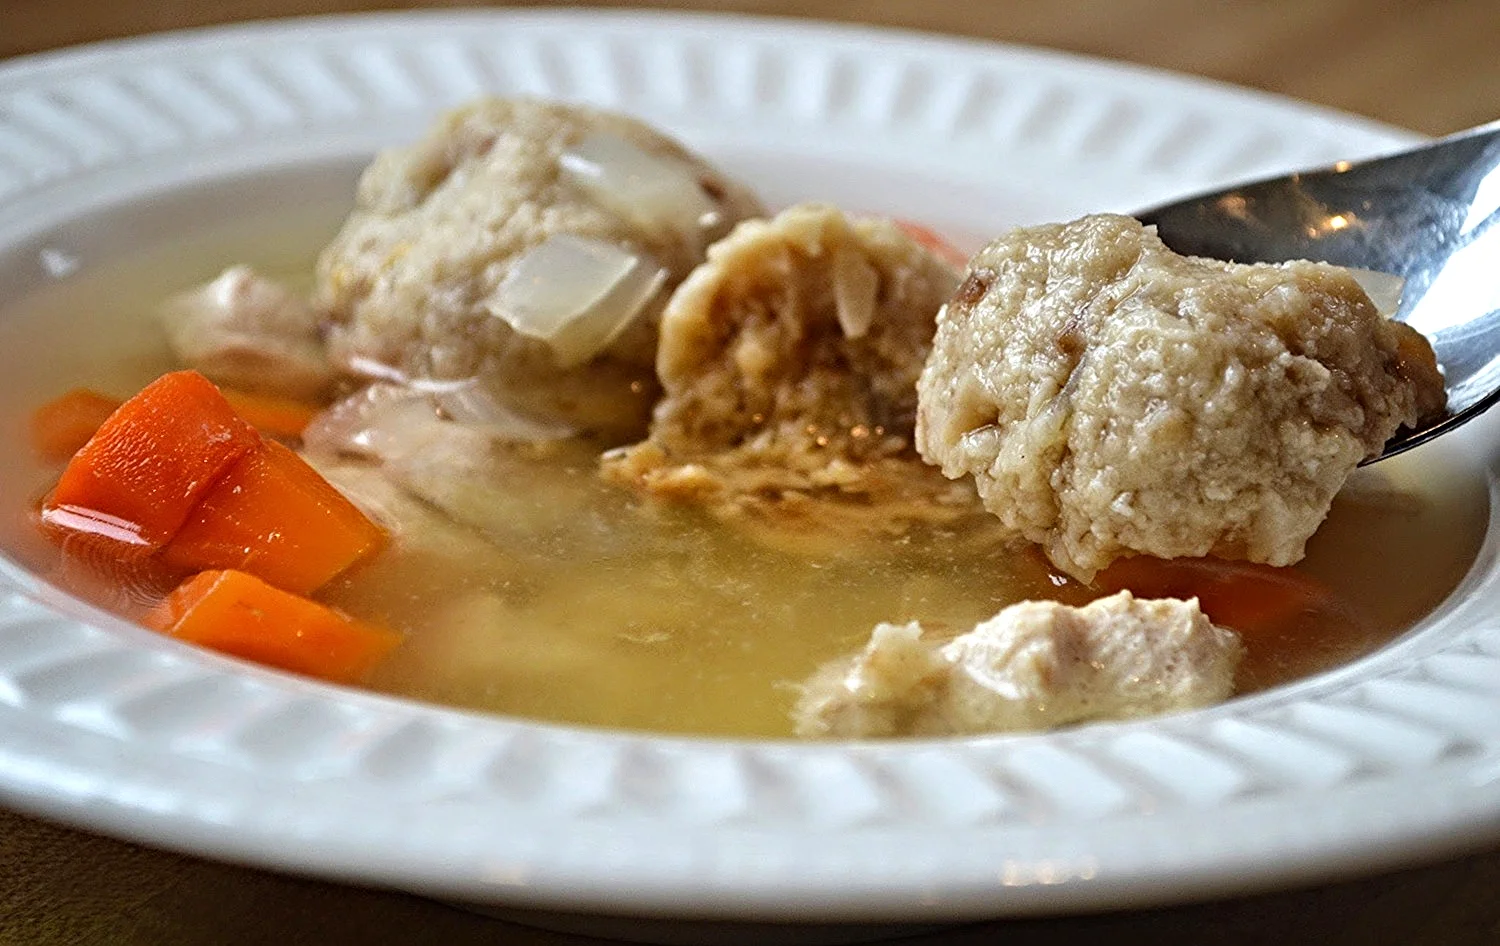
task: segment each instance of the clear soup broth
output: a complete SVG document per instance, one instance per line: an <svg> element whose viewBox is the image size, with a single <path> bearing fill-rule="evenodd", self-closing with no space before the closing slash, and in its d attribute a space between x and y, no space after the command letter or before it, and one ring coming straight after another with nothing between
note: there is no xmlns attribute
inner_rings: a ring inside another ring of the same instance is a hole
<svg viewBox="0 0 1500 946"><path fill-rule="evenodd" d="M493 477L447 484L423 501L400 499L401 535L392 548L318 592L319 598L403 632L406 642L367 682L374 689L423 700L543 720L665 732L764 737L788 736L796 686L822 663L862 646L876 622L920 620L928 630L958 634L1012 601L1039 596L1080 604L1103 594L1055 574L1031 551L989 544L980 536L933 529L854 545L823 542L767 543L686 511L664 508L598 480L595 455L582 449L506 466ZM0 349L10 354L0 384L0 409L12 444L24 444L26 419L37 404L79 385L125 397L173 365L153 312L165 295L211 278L230 262L248 262L294 285L307 285L313 259L343 215L342 200L246 219L143 248L129 257L88 265L5 307L0 316ZM1488 504L1480 476L1433 463L1430 451L1417 451L1355 475L1296 569L1332 587L1345 615L1293 614L1272 632L1249 637L1237 689L1248 693L1338 665L1389 642L1443 600L1465 574L1481 543ZM10 449L0 469L6 497L2 539L12 557L72 591L131 617L140 605L68 567L32 527L30 509L59 472L22 449ZM331 471L357 479L370 471Z"/></svg>

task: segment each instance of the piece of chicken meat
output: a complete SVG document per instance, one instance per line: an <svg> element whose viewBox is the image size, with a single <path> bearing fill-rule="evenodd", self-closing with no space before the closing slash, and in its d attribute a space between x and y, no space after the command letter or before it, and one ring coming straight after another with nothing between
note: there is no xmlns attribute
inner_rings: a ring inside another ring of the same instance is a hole
<svg viewBox="0 0 1500 946"><path fill-rule="evenodd" d="M179 360L219 384L243 390L309 400L317 399L332 383L336 375L325 355L323 340L324 315L303 298L244 265L229 268L213 281L170 298L160 311L170 346Z"/></svg>

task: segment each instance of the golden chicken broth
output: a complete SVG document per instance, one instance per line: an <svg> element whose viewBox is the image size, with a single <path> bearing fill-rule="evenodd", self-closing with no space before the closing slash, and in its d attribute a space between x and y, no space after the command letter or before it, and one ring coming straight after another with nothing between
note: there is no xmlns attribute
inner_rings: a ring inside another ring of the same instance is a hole
<svg viewBox="0 0 1500 946"><path fill-rule="evenodd" d="M785 737L797 685L821 663L862 646L876 622L917 620L936 633L960 633L1016 599L1045 596L1079 604L1102 594L1049 572L1035 552L987 543L981 535L932 529L863 542L766 543L687 511L662 507L598 480L593 455L582 449L562 449L541 457L502 457L488 476L458 478L415 499L367 467L325 463L325 472L354 496L392 519L397 537L390 550L319 592L322 599L404 632L406 642L368 681L374 689L447 704L553 721L687 733ZM1488 501L1479 477L1425 463L1420 451L1356 474L1296 570L1325 583L1338 595L1342 616L1304 608L1249 639L1238 688L1255 690L1336 665L1388 641L1440 602L1464 575L1482 539ZM13 443L25 443L25 421L36 405L72 387L86 385L123 397L172 366L152 312L164 295L210 278L228 262L250 261L270 275L305 284L313 255L337 223L339 207L305 208L293 222L243 221L85 271L11 305L0 320L0 350L11 353L0 386L0 409ZM0 472L7 500L2 539L18 561L130 616L140 603L81 578L32 530L31 506L59 472L22 450L10 450Z"/></svg>

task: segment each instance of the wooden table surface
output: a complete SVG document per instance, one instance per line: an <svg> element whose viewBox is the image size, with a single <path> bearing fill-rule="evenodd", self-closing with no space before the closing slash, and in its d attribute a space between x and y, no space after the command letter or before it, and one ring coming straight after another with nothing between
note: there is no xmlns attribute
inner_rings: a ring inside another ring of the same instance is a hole
<svg viewBox="0 0 1500 946"><path fill-rule="evenodd" d="M1491 0L1321 0L1200 3L1186 0L722 0L661 6L867 22L1046 46L1184 71L1310 100L1430 134L1444 133L1500 117L1500 4ZM583 943L583 938L533 931L403 895L345 888L153 851L0 811L0 943L40 946L356 943ZM954 946L1000 941L1017 946L1093 941L1168 946L1205 943L1436 944L1500 944L1500 851L1489 852L1353 882L1201 905L1091 917L992 923L907 941ZM297 14L354 11L378 6L351 0L0 0L0 57L171 28ZM600 6L637 5L600 0Z"/></svg>

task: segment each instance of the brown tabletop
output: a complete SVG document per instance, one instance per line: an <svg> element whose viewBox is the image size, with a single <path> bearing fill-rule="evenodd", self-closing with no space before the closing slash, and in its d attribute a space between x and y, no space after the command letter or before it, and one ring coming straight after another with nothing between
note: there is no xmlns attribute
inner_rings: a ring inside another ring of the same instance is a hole
<svg viewBox="0 0 1500 946"><path fill-rule="evenodd" d="M1320 0L1213 3L1172 0L708 0L653 5L857 21L1035 44L1185 71L1306 99L1435 135L1500 117L1500 68L1494 54L1500 31L1500 4L1484 0ZM168 854L60 827L0 810L0 944L107 944L368 943L583 943L583 937L538 932L400 894L353 889ZM927 944L973 944L1002 941L1011 946L1101 941L1123 944L1469 944L1500 944L1500 850L1341 884L1185 907L1088 917L989 923L906 941ZM379 5L353 0L0 0L0 58L110 37L254 18L373 9ZM598 0L600 6L639 5Z"/></svg>

